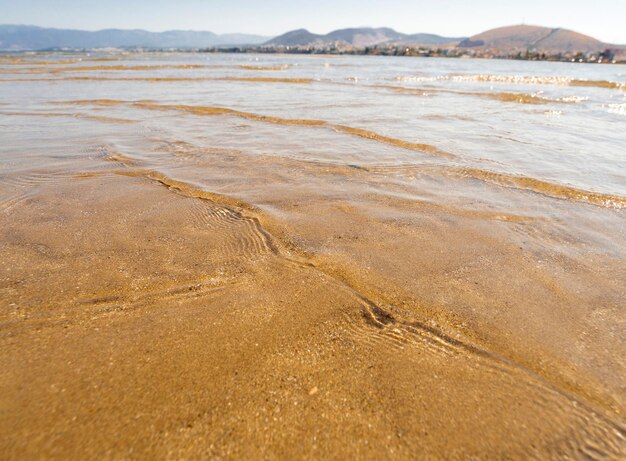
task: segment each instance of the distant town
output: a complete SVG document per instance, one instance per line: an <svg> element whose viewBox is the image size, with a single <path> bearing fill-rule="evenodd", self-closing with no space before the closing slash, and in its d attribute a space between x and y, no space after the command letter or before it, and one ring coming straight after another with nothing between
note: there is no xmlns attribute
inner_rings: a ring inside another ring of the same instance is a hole
<svg viewBox="0 0 626 461"><path fill-rule="evenodd" d="M261 54L265 53L304 54L353 55L426 57L497 59L506 59L536 61L547 61L614 64L618 63L622 64L626 63L626 56L613 49L606 49L596 52L539 52L530 50L513 52L500 52L489 50L471 49L455 47L405 46L376 45L363 48L336 46L321 47L313 46L264 46L210 47L197 50L206 53L254 53Z"/></svg>

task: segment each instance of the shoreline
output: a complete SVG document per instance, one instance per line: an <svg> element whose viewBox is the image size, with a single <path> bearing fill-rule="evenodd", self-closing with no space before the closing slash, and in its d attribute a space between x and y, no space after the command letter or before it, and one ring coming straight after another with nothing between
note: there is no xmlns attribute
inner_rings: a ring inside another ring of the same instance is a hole
<svg viewBox="0 0 626 461"><path fill-rule="evenodd" d="M539 58L535 56L525 57L518 57L514 55L494 56L482 56L466 54L428 54L434 50L430 48L420 48L412 50L408 55L397 50L393 53L388 50L380 50L376 49L368 52L364 50L350 51L307 49L300 50L270 49L263 47L238 47L194 48L113 48L77 49L64 49L22 50L18 51L6 50L0 50L0 56L67 54L98 53L117 53L130 55L137 54L156 54L167 53L196 55L200 53L213 54L247 54L270 55L283 55L287 56L294 55L327 56L375 56L413 58L433 58L511 61L554 62L582 64L625 65L626 60L611 61L607 60L599 62L582 57L575 57L561 58L551 57Z"/></svg>

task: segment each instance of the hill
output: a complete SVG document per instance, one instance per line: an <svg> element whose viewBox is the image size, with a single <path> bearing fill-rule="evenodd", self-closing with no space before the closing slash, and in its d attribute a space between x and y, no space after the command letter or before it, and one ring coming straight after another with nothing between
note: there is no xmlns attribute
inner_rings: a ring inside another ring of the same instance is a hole
<svg viewBox="0 0 626 461"><path fill-rule="evenodd" d="M385 44L440 45L460 42L461 38L444 37L432 34L404 34L389 28L347 28L333 31L325 35L314 34L305 29L294 30L274 38L264 44L268 46L331 46L337 44L349 45L359 49L370 46Z"/></svg>
<svg viewBox="0 0 626 461"><path fill-rule="evenodd" d="M527 25L515 25L488 30L464 40L459 43L459 48L480 48L509 53L530 50L541 52L596 52L608 48L615 47L615 45L604 43L596 39L570 30L558 28L551 28Z"/></svg>
<svg viewBox="0 0 626 461"><path fill-rule="evenodd" d="M389 28L348 28L336 30L324 35L316 34L304 29L294 30L274 38L244 34L227 34L219 35L212 32L175 30L163 32L152 32L141 30L108 29L97 31L45 28L33 26L11 25L0 25L0 51L32 51L58 49L131 48L153 48L157 49L178 48L243 47L252 48L259 47L280 49L286 47L322 50L336 48L348 51L358 50L364 52L373 47L425 47L430 49L443 48L443 54L481 56L511 56L529 51L554 55L558 54L595 53L609 49L620 60L626 59L626 46L604 43L594 38L566 29L524 25L495 28L467 38L446 37L433 34L404 34Z"/></svg>
<svg viewBox="0 0 626 461"><path fill-rule="evenodd" d="M310 45L321 43L323 39L323 35L314 34L305 29L297 29L276 37L265 43L267 45L289 46Z"/></svg>
<svg viewBox="0 0 626 461"><path fill-rule="evenodd" d="M189 48L205 47L220 45L254 45L267 41L268 37L243 34L231 34L219 35L211 32L195 31L181 31L177 30L162 32L151 32L143 30L132 30L110 29L95 31L88 31L65 29L44 28L33 26L11 25L0 25L0 49L15 51L38 50L57 48L78 48L82 49L114 47Z"/></svg>

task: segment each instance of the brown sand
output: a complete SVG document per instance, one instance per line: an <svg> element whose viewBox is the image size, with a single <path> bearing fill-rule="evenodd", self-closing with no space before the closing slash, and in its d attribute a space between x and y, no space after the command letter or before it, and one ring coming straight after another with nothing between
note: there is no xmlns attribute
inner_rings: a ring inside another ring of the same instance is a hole
<svg viewBox="0 0 626 461"><path fill-rule="evenodd" d="M0 321L0 451L3 459L379 459L402 458L438 459L619 458L624 455L624 405L617 381L595 379L583 353L574 367L567 361L571 349L585 344L592 358L621 343L611 337L576 339L577 334L603 324L572 305L572 290L590 286L590 299L578 294L577 304L598 301L591 286L603 275L548 254L550 273L537 266L537 248L521 249L504 236L514 226L541 228L522 216L464 210L393 198L361 196L360 203L328 196L306 201L295 192L267 191L285 219L272 218L244 200L210 193L143 168L120 154L108 156L112 170L81 174L71 180L40 184L28 194L3 203L0 215L0 296L3 306ZM356 180L367 172L351 168L324 170L320 165L299 163L300 174L351 176ZM237 160L237 175L277 170L276 159ZM215 169L226 173L233 158L202 152ZM620 297L619 277L601 304L610 309ZM558 329L560 311L569 314L569 329ZM605 257L606 271L621 269L618 262ZM202 154L187 147L187 155Z"/></svg>

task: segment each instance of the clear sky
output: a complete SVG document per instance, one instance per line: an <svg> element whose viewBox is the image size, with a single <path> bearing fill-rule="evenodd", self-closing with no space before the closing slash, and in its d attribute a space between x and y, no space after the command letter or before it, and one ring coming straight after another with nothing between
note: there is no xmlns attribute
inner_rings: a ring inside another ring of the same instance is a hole
<svg viewBox="0 0 626 461"><path fill-rule="evenodd" d="M626 0L518 0L514 2L505 0L401 0L197 0L0 0L0 24L30 24L39 26L93 30L105 28L136 28L158 31L171 29L208 30L219 33L241 32L265 35L275 35L297 28L306 28L315 33L326 33L337 28L368 26L387 26L406 33L427 32L450 36L469 36L494 27L523 23L572 29L607 42L626 44Z"/></svg>

